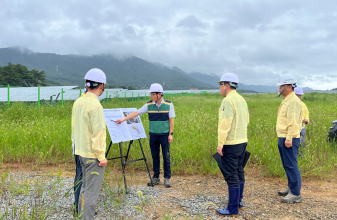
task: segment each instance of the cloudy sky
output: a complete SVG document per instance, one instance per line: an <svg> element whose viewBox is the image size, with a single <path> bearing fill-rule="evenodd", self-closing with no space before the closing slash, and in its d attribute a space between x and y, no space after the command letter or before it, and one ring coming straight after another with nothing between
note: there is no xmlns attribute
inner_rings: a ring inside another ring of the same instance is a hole
<svg viewBox="0 0 337 220"><path fill-rule="evenodd" d="M337 5L335 0L310 1L306 0L245 0L209 0L205 1L185 0L168 0L164 1L152 0L80 0L60 0L56 1L42 0L2 0L0 12L0 48L15 46L25 47L35 52L48 52L62 54L76 54L89 55L107 53L122 56L133 55L151 62L158 62L168 66L176 66L187 72L197 71L203 73L220 75L225 72L233 72L238 74L240 82L253 85L275 85L281 73L291 73L295 74L300 85L318 89L331 89L337 87Z"/></svg>

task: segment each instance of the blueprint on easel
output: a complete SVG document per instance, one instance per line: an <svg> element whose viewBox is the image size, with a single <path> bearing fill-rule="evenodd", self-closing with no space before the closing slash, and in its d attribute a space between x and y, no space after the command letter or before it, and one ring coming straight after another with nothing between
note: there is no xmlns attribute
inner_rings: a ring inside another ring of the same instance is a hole
<svg viewBox="0 0 337 220"><path fill-rule="evenodd" d="M106 123L112 142L113 143L119 143L142 138L146 138L146 136L144 128L141 121L140 117L138 116L133 119L132 119L125 121L119 125L114 121L117 121L115 120L122 119L133 112L137 110L136 108L125 108L123 109L104 109L104 115Z"/></svg>

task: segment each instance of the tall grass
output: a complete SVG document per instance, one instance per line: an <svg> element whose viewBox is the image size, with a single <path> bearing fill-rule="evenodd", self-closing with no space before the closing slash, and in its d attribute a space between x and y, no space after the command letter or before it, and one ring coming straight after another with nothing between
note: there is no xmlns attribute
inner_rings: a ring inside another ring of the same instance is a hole
<svg viewBox="0 0 337 220"><path fill-rule="evenodd" d="M42 164L56 164L62 162L68 162L73 160L71 145L71 117L72 101L66 101L63 106L56 106L52 108L43 105L39 110L34 104L13 103L9 109L4 106L0 109L0 159L4 162L13 162L32 163L38 166ZM200 174L211 174L219 172L217 165L212 156L216 152L217 138L218 110L222 100L221 94L201 94L192 96L164 97L173 102L176 113L174 135L174 139L170 149L172 169L173 173ZM337 95L331 94L306 94L303 99L310 112L310 123L307 127L307 138L305 156L299 159L299 164L302 175L311 176L321 176L326 177L334 174L337 162L335 145L327 142L327 135L331 122L337 119ZM285 176L277 148L276 121L277 112L282 99L273 94L258 94L256 95L244 95L249 107L250 115L250 121L248 135L248 149L252 154L250 162L260 166L267 171L267 174L275 176ZM108 103L102 101L103 108L121 108L134 107L139 108L145 104L146 100L134 98L134 101L119 99L111 99ZM141 140L151 168L151 155L148 138ZM131 150L131 160L142 156L136 141ZM144 114L140 117L148 134L148 114ZM119 155L118 145L114 144L110 152L110 157ZM145 169L141 162L126 165L132 168ZM110 166L114 163L120 163L120 161L109 161ZM126 153L127 143L123 143L123 148ZM107 135L107 147L110 142L109 135Z"/></svg>

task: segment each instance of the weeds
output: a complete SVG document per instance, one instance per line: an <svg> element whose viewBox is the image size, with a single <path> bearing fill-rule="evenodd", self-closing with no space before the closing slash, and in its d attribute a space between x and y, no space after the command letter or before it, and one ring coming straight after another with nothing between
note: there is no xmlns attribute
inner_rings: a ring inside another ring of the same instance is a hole
<svg viewBox="0 0 337 220"><path fill-rule="evenodd" d="M58 105L52 108L43 105L39 110L35 105L27 105L23 103L13 103L10 108L0 108L0 114L0 153L0 166L8 162L20 162L37 166L73 161L71 150L71 116L72 102L65 101L63 107ZM218 111L222 98L219 94L207 94L167 97L174 104L176 113L175 124L175 133L173 142L170 147L172 172L184 174L220 174L218 167L212 156L216 152L217 138ZM336 173L337 158L335 144L327 142L327 135L331 122L337 118L336 108L337 104L337 94L318 94L312 93L303 95L303 100L307 105L310 112L311 123L307 127L307 144L304 157L299 159L300 172L305 176L316 176L327 178ZM273 94L259 94L255 95L243 95L248 103L250 114L250 123L248 129L248 144L247 148L252 154L251 158L249 163L262 167L267 175L280 177L285 175L279 156L277 145L277 137L275 129L277 112L282 99ZM133 101L118 99L110 99L108 103L102 102L103 108L111 108L142 107L147 100ZM148 159L150 169L152 165L148 138L142 140L145 154ZM130 150L130 156L142 154L136 142ZM140 163L128 163L128 169L143 169L144 164ZM140 117L148 134L148 114L144 114ZM110 155L119 155L118 145L113 145L110 151ZM109 161L108 166L112 167L120 161ZM107 135L107 145L111 142L108 134ZM126 149L128 145L124 143L122 148Z"/></svg>

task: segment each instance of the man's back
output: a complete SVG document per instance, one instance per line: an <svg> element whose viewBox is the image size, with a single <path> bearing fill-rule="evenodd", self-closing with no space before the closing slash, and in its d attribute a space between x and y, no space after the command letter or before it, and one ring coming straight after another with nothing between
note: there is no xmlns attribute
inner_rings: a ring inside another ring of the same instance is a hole
<svg viewBox="0 0 337 220"><path fill-rule="evenodd" d="M73 107L74 128L74 134L76 143L75 154L87 158L99 158L97 159L102 160L106 157L104 156L106 145L105 141L106 137L106 126L103 112L103 108L95 94L88 92L84 97L76 102Z"/></svg>
<svg viewBox="0 0 337 220"><path fill-rule="evenodd" d="M220 121L225 119L225 126L229 128L228 134L227 135L225 144L230 145L238 144L247 142L247 128L249 121L249 113L247 104L243 97L233 90L224 98L222 104L220 108L219 115Z"/></svg>

